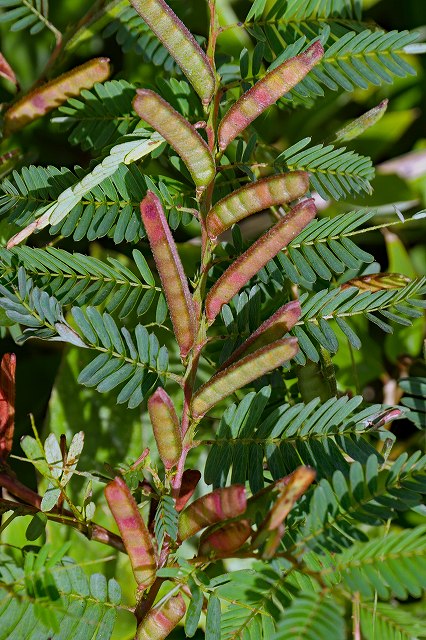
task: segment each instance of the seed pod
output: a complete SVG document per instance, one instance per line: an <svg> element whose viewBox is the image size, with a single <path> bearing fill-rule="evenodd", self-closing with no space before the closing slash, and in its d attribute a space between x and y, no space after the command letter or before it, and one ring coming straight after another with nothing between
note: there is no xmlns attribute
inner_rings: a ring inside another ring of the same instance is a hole
<svg viewBox="0 0 426 640"><path fill-rule="evenodd" d="M231 555L241 547L251 535L252 531L248 520L240 520L242 521L229 522L210 528L203 533L200 539L199 550L199 555L206 556L213 554L216 556L227 556Z"/></svg>
<svg viewBox="0 0 426 640"><path fill-rule="evenodd" d="M376 106L371 109L336 132L335 141L346 142L356 138L369 128L377 123L383 116L386 111L388 104L388 99L385 99Z"/></svg>
<svg viewBox="0 0 426 640"><path fill-rule="evenodd" d="M268 73L251 88L239 98L226 114L219 125L218 136L219 149L224 150L233 139L238 135L267 108L272 105L301 81L318 62L322 58L324 51L321 43L317 41L304 52L286 61Z"/></svg>
<svg viewBox="0 0 426 640"><path fill-rule="evenodd" d="M174 58L202 100L203 104L208 104L212 98L215 86L215 76L211 65L206 55L193 36L164 0L131 0L132 5Z"/></svg>
<svg viewBox="0 0 426 640"><path fill-rule="evenodd" d="M159 387L148 400L148 409L159 454L162 461L166 469L172 468L179 460L182 450L182 440L181 431L178 418L172 400L163 388Z"/></svg>
<svg viewBox="0 0 426 640"><path fill-rule="evenodd" d="M7 353L1 358L0 373L0 461L5 461L9 455L12 448L14 429L15 405L15 384L16 356L12 353Z"/></svg>
<svg viewBox="0 0 426 640"><path fill-rule="evenodd" d="M17 87L17 81L16 76L13 70L1 52L0 55L0 75L9 81Z"/></svg>
<svg viewBox="0 0 426 640"><path fill-rule="evenodd" d="M272 316L263 322L260 326L245 342L241 344L221 366L220 369L224 369L237 360L242 356L245 356L265 346L282 338L296 323L300 319L301 313L300 303L296 300L288 303L279 308Z"/></svg>
<svg viewBox="0 0 426 640"><path fill-rule="evenodd" d="M297 338L284 338L266 346L243 358L226 369L221 371L215 375L197 391L193 398L192 413L195 418L200 418L213 406L239 389L283 364L295 356L298 350Z"/></svg>
<svg viewBox="0 0 426 640"><path fill-rule="evenodd" d="M183 540L193 535L202 529L208 526L243 514L247 504L246 493L244 485L232 485L232 486L218 489L198 499L181 512L178 525L178 534L180 539Z"/></svg>
<svg viewBox="0 0 426 640"><path fill-rule="evenodd" d="M186 611L186 607L181 593L168 599L163 605L151 609L143 619L137 629L135 640L164 640L172 631L183 617Z"/></svg>
<svg viewBox="0 0 426 640"><path fill-rule="evenodd" d="M309 199L302 202L291 210L287 215L264 234L244 253L233 263L217 281L209 292L206 299L206 312L208 320L212 323L222 306L226 303L263 267L299 233L303 230L306 225L316 216L316 207L313 199Z"/></svg>
<svg viewBox="0 0 426 640"><path fill-rule="evenodd" d="M155 558L154 551L148 530L141 516L136 503L128 487L122 478L117 477L105 487L105 495L110 509L116 521L132 566L136 581L141 589L147 588L154 582L157 568Z"/></svg>
<svg viewBox="0 0 426 640"><path fill-rule="evenodd" d="M296 502L306 491L315 478L316 474L315 470L307 466L301 466L288 476L282 479L282 483L276 483L275 488L279 490L279 494L274 504L261 525L259 526L257 534L253 542L253 546L260 546L263 542L268 541L272 532L279 530L279 538L281 538L283 533L283 523ZM275 543L271 541L270 551ZM272 538L276 541L276 535Z"/></svg>
<svg viewBox="0 0 426 640"><path fill-rule="evenodd" d="M110 75L109 58L100 57L89 61L79 66L35 89L23 97L10 107L4 116L5 135L8 135L20 129L29 123L43 116L65 102L71 97L79 95L83 89L89 89L97 82L104 82Z"/></svg>
<svg viewBox="0 0 426 640"><path fill-rule="evenodd" d="M194 304L189 289L188 284L179 255L159 199L153 192L149 191L140 206L142 219L161 280L168 306L175 335L179 345L182 357L186 356L193 345L195 339L196 323Z"/></svg>
<svg viewBox="0 0 426 640"><path fill-rule="evenodd" d="M344 283L340 288L345 289L351 287L356 287L361 290L375 292L383 290L388 290L405 287L410 282L410 278L402 274L396 273L378 273L370 275L357 277Z"/></svg>
<svg viewBox="0 0 426 640"><path fill-rule="evenodd" d="M148 89L139 89L133 102L133 106L138 115L160 133L179 155L186 165L198 189L202 190L215 178L215 165L213 157L206 143L191 124L169 104L155 92Z"/></svg>
<svg viewBox="0 0 426 640"><path fill-rule="evenodd" d="M291 173L272 176L244 186L230 194L215 204L206 217L207 230L210 237L216 237L235 223L252 214L274 206L295 200L305 194L309 186L309 177L307 173L302 171L289 172Z"/></svg>
<svg viewBox="0 0 426 640"><path fill-rule="evenodd" d="M177 496L175 506L177 513L183 510L187 503L194 493L201 477L200 471L192 469L186 469L183 474L182 481L178 497Z"/></svg>

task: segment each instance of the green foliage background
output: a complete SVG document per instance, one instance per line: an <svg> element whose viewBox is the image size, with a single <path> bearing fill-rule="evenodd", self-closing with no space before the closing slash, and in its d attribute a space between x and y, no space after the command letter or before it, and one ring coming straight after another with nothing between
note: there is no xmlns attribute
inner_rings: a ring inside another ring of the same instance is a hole
<svg viewBox="0 0 426 640"><path fill-rule="evenodd" d="M151 441L147 418L141 419L141 407L129 410L125 405L116 405L114 393L100 394L76 383L78 375L88 361L85 351L58 343L30 341L18 348L7 335L0 344L2 352L16 351L18 359L16 440L13 453L22 456L18 438L31 432L28 416L30 411L40 432L71 435L82 429L86 434L86 444L80 465L82 469L103 469L104 462L112 466L135 459ZM393 84L335 95L330 92L309 112L303 109L284 115L273 109L258 122L266 138L273 140L279 128L281 148L287 148L307 136L312 137L311 146L332 138L334 132L387 97L390 101L389 108L379 123L347 145L350 150L371 156L376 165L412 151L426 150L426 56L411 59L418 75L395 80ZM360 393L370 402L388 401L386 381L399 377L402 356L413 359L410 375L426 376L422 353L424 334L422 319L416 320L413 328L397 327L392 335L384 335L361 316L353 322L362 337L363 347L358 352L344 345L333 359L338 369L339 389L353 394ZM328 207L327 216L365 206L379 207L373 223L396 222L394 203L410 212L426 208L426 168L420 177L409 179L379 172L372 183L374 194L347 198ZM395 227L396 236L384 236L379 231L355 237L362 249L373 254L382 271L398 272L410 277L426 275L426 248L420 220ZM50 523L46 532L53 552L70 539L72 557L88 567L88 574L94 570L118 581L123 591L124 603L133 603L133 578L124 556L112 557L109 549L87 541L72 530ZM72 166L87 166L92 154L68 143L64 135L45 118L21 133L20 144L26 151L26 160L34 164ZM66 62L67 69L96 55L108 54L120 77L137 84L149 83L164 72L150 64L131 47L125 54L112 33L108 38L97 34L74 49ZM52 35L46 30L32 38L10 31L7 25L1 25L2 50L19 77L24 88L31 86L46 64L52 45ZM426 30L426 20L423 3L418 0L365 0L364 21L374 20L387 30ZM93 3L86 0L63 0L50 3L50 19L63 31L72 27ZM108 255L117 257L125 264L131 264L131 248L124 248L118 256L110 239L73 243L70 238L62 241L61 248L86 252L102 260ZM206 36L207 14L200 0L175 1L169 3L194 33ZM397 440L394 453L411 452L422 445L421 436L410 421L404 420L393 424ZM176 235L187 272L192 273L199 255L193 245L182 243L196 235L196 225L179 226ZM250 6L245 0L220 0L221 13L232 22L245 16ZM18 519L5 530L3 540L18 545L27 545L24 520ZM134 621L130 614L122 611L115 628L113 639L124 640L134 634ZM230 50L239 51L242 45L254 48L243 31L229 30L221 37ZM97 522L110 526L111 520L102 498L102 485L93 487ZM13 460L13 467L23 481L35 488L36 484L33 468L21 461ZM395 527L405 530L424 521L424 511L400 516ZM302 614L311 611L319 595L292 604ZM422 616L422 599L412 597L403 610ZM8 85L0 80L0 102L11 99ZM75 482L76 500L83 490L83 482ZM164 332L164 343L171 347L171 338ZM5 222L1 222L0 233L6 234ZM184 637L177 630L170 638ZM192 462L201 468L203 460ZM240 568L235 560L232 570Z"/></svg>

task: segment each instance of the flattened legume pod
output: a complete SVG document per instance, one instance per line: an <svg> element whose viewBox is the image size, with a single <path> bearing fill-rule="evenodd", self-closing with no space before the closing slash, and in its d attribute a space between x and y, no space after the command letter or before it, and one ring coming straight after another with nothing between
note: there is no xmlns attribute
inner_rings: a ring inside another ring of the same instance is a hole
<svg viewBox="0 0 426 640"><path fill-rule="evenodd" d="M105 487L105 495L110 509L116 521L132 566L136 581L141 588L146 588L154 582L157 568L154 552L149 532L141 516L136 503L128 487L122 478L117 477Z"/></svg>
<svg viewBox="0 0 426 640"><path fill-rule="evenodd" d="M215 164L211 153L206 143L191 124L168 103L151 89L139 89L133 102L133 106L138 115L160 133L179 155L186 165L198 189L203 190L213 179L215 175Z"/></svg>
<svg viewBox="0 0 426 640"><path fill-rule="evenodd" d="M246 341L241 344L221 366L220 369L224 369L241 357L249 354L264 346L282 338L294 326L301 316L301 308L300 303L296 300L288 303L279 308L271 317L266 320L248 337Z"/></svg>
<svg viewBox="0 0 426 640"><path fill-rule="evenodd" d="M110 76L109 58L100 57L89 61L79 66L35 89L23 97L10 107L4 115L4 125L6 136L18 130L33 121L43 116L65 102L71 97L79 95L83 89L89 89L97 82L103 82Z"/></svg>
<svg viewBox="0 0 426 640"><path fill-rule="evenodd" d="M226 303L263 267L299 233L303 230L306 225L316 216L316 207L313 199L307 199L299 204L263 235L244 253L231 265L217 281L209 292L206 299L206 312L208 320L212 322L219 312L222 306Z"/></svg>
<svg viewBox="0 0 426 640"><path fill-rule="evenodd" d="M182 595L179 593L165 601L162 605L155 607L148 612L138 627L136 633L135 640L165 640L183 617L186 611L186 606Z"/></svg>
<svg viewBox="0 0 426 640"><path fill-rule="evenodd" d="M323 56L324 52L321 42L317 41L310 46L306 51L286 61L268 73L250 89L240 97L225 115L219 126L218 139L219 149L224 150L233 139L240 133L268 107L272 105L300 82Z"/></svg>
<svg viewBox="0 0 426 640"><path fill-rule="evenodd" d="M194 344L196 328L196 320L194 303L188 287L188 283L178 252L159 199L153 192L148 191L140 206L142 219L160 277L167 302L174 331L182 357L186 356Z"/></svg>
<svg viewBox="0 0 426 640"><path fill-rule="evenodd" d="M148 400L148 409L159 454L162 461L166 469L170 469L178 462L182 451L182 439L178 416L177 415L172 400L163 388L159 387Z"/></svg>
<svg viewBox="0 0 426 640"><path fill-rule="evenodd" d="M164 0L130 0L133 6L167 49L178 64L202 100L203 104L208 104L212 97L215 86L215 76L208 58L193 36Z"/></svg>
<svg viewBox="0 0 426 640"><path fill-rule="evenodd" d="M207 231L210 237L215 237L240 220L252 214L274 206L295 200L305 194L309 187L309 174L301 170L289 173L272 176L244 186L229 194L214 205L207 215L206 220Z"/></svg>
<svg viewBox="0 0 426 640"><path fill-rule="evenodd" d="M240 515L245 512L247 504L246 491L244 485L238 484L216 490L199 498L189 505L179 516L178 531L179 539L184 540L193 535L202 529L208 526Z"/></svg>
<svg viewBox="0 0 426 640"><path fill-rule="evenodd" d="M199 388L193 398L192 407L192 413L195 418L200 418L213 406L242 387L283 364L295 356L298 350L298 343L296 338L291 337L279 340L262 348L243 358L226 369L215 374L209 381Z"/></svg>

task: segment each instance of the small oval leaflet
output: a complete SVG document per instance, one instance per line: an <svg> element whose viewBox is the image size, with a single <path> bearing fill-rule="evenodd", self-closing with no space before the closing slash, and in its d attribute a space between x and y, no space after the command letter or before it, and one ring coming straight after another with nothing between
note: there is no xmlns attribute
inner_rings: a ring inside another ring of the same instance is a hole
<svg viewBox="0 0 426 640"><path fill-rule="evenodd" d="M250 89L240 97L225 115L219 126L218 139L219 149L224 150L229 144L238 135L267 108L272 105L300 82L319 61L323 57L324 51L321 43L317 40L304 52L284 62L279 66L268 73Z"/></svg>
<svg viewBox="0 0 426 640"><path fill-rule="evenodd" d="M223 273L209 292L206 299L206 311L208 320L212 323L223 305L229 301L248 281L297 235L301 232L316 215L316 207L313 199L307 199L296 206L276 224L264 234Z"/></svg>
<svg viewBox="0 0 426 640"><path fill-rule="evenodd" d="M206 222L208 234L212 238L217 236L240 220L256 212L294 200L304 195L309 187L309 175L303 171L295 171L290 173L271 176L241 187L222 199L214 205L207 215Z"/></svg>
<svg viewBox="0 0 426 640"><path fill-rule="evenodd" d="M186 356L194 344L196 322L194 304L189 289L188 284L179 255L159 199L153 192L149 191L140 206L142 219L161 280L166 298L175 335L179 345L182 357Z"/></svg>
<svg viewBox="0 0 426 640"><path fill-rule="evenodd" d="M154 552L149 532L141 516L136 503L127 485L123 479L118 476L105 487L105 495L110 509L116 521L132 566L135 578L140 588L147 588L154 582L157 568Z"/></svg>
<svg viewBox="0 0 426 640"><path fill-rule="evenodd" d="M105 81L110 75L109 58L100 57L89 61L79 66L35 89L23 97L10 107L4 116L5 135L8 135L20 129L34 120L43 116L65 102L71 97L79 95L83 89L90 89L95 83Z"/></svg>
<svg viewBox="0 0 426 640"><path fill-rule="evenodd" d="M182 440L179 422L172 400L163 388L159 387L148 400L148 409L159 454L162 461L166 469L172 468L179 460L182 450Z"/></svg>
<svg viewBox="0 0 426 640"><path fill-rule="evenodd" d="M149 26L176 61L202 100L203 104L207 105L212 98L215 86L215 76L211 65L206 55L193 36L164 0L131 0L132 5Z"/></svg>
<svg viewBox="0 0 426 640"><path fill-rule="evenodd" d="M138 115L160 133L182 159L186 165L199 191L204 190L209 183L215 178L215 165L213 157L206 143L193 126L167 102L154 91L147 89L139 89L133 102L133 106Z"/></svg>
<svg viewBox="0 0 426 640"><path fill-rule="evenodd" d="M298 343L296 338L284 338L262 348L243 358L226 369L221 371L215 375L197 391L193 398L192 413L195 418L200 418L216 404L239 389L283 364L295 356L298 350Z"/></svg>

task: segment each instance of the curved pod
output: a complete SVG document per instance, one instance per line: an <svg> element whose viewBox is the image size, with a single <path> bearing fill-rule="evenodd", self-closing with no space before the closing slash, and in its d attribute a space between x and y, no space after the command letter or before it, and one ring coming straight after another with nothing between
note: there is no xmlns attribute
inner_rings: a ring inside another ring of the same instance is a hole
<svg viewBox="0 0 426 640"><path fill-rule="evenodd" d="M209 321L213 322L223 305L229 301L246 283L298 234L302 231L305 227L316 215L316 207L313 199L307 199L289 211L287 215L264 234L244 253L231 265L217 281L209 292L206 299L206 313Z"/></svg>
<svg viewBox="0 0 426 640"><path fill-rule="evenodd" d="M318 41L310 46L306 51L286 61L268 73L250 89L240 97L225 115L219 126L218 135L219 149L224 150L235 137L240 133L268 107L272 105L300 82L319 61L324 53L322 44Z"/></svg>
<svg viewBox="0 0 426 640"><path fill-rule="evenodd" d="M246 491L244 485L238 484L216 490L199 498L192 503L180 514L178 526L178 533L180 540L185 540L207 526L241 515L245 512L247 504Z"/></svg>
<svg viewBox="0 0 426 640"><path fill-rule="evenodd" d="M104 82L110 75L109 58L100 57L89 61L79 66L35 89L12 105L4 115L5 132L7 135L18 130L56 108L65 102L71 97L79 95L83 89L89 89L97 82Z"/></svg>
<svg viewBox="0 0 426 640"><path fill-rule="evenodd" d="M235 363L228 368L216 374L196 392L193 398L192 407L192 413L195 418L200 418L216 404L239 389L283 364L295 356L298 351L298 343L296 338L291 337L279 340L258 350Z"/></svg>
<svg viewBox="0 0 426 640"><path fill-rule="evenodd" d="M141 516L136 503L128 487L122 478L117 477L105 487L105 495L110 509L116 521L132 566L135 578L140 588L147 588L154 582L157 568L155 558L154 551L148 530Z"/></svg>
<svg viewBox="0 0 426 640"><path fill-rule="evenodd" d="M215 164L211 153L206 143L191 124L168 103L155 92L148 89L139 89L133 102L133 106L138 115L160 133L179 155L186 165L198 189L202 190L215 178Z"/></svg>
<svg viewBox="0 0 426 640"><path fill-rule="evenodd" d="M140 206L142 221L144 225L164 291L175 335L180 348L181 356L185 357L194 344L196 329L196 319L194 305L189 289L188 284L179 255L159 199L153 192L148 191Z"/></svg>
<svg viewBox="0 0 426 640"><path fill-rule="evenodd" d="M166 600L163 605L151 609L143 619L137 629L135 640L165 640L183 617L186 611L186 606L182 596L180 593Z"/></svg>
<svg viewBox="0 0 426 640"><path fill-rule="evenodd" d="M208 104L213 96L215 85L215 76L208 58L193 36L164 0L131 0L131 4L152 30L174 58L202 100L203 104Z"/></svg>
<svg viewBox="0 0 426 640"><path fill-rule="evenodd" d="M292 201L304 195L309 187L309 176L307 172L301 171L290 172L290 173L277 175L262 179L240 188L217 202L207 214L206 223L208 233L211 238L216 237L237 222L250 215L268 208Z"/></svg>
<svg viewBox="0 0 426 640"><path fill-rule="evenodd" d="M164 389L159 387L148 400L148 409L159 454L162 461L166 469L169 469L176 465L182 452L182 440L180 427L178 417L171 399Z"/></svg>
<svg viewBox="0 0 426 640"><path fill-rule="evenodd" d="M301 316L301 307L298 300L289 302L278 309L271 317L266 320L241 344L221 366L220 369L225 369L232 363L238 360L239 358L250 354L264 346L283 338L297 322Z"/></svg>

